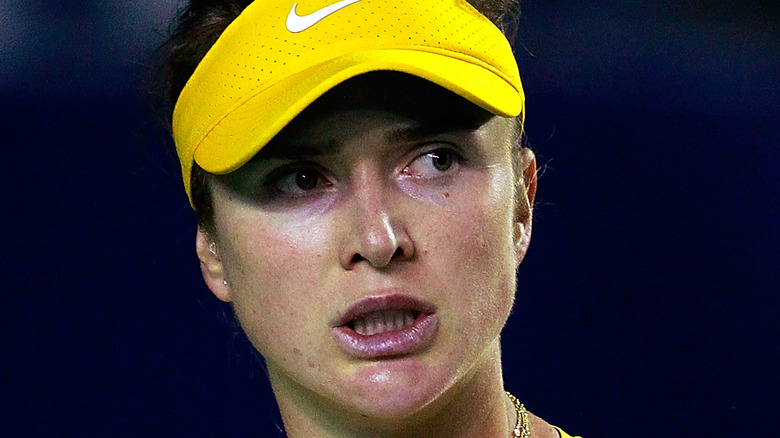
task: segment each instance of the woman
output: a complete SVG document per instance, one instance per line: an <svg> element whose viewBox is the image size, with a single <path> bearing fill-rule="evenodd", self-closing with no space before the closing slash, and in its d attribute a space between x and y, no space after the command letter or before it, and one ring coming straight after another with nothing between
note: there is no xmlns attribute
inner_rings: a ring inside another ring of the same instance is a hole
<svg viewBox="0 0 780 438"><path fill-rule="evenodd" d="M196 244L205 282L218 298L230 303L250 341L264 357L288 437L452 436L457 437L568 437L528 411L503 388L499 336L514 303L515 271L528 247L536 182L534 153L520 147L524 98L515 60L501 26L513 6L502 2L348 0L273 1L213 1L191 2L169 44L169 90L174 103L173 132L182 167L185 189L200 221Z"/></svg>

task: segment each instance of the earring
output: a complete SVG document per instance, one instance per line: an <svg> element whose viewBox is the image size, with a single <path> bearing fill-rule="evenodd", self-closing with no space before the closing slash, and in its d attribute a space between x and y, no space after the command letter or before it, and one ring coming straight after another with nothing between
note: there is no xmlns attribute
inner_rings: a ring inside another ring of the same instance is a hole
<svg viewBox="0 0 780 438"><path fill-rule="evenodd" d="M228 281L227 280L223 280L223 285L226 286L228 285Z"/></svg>
<svg viewBox="0 0 780 438"><path fill-rule="evenodd" d="M209 244L209 251L214 255L216 255L216 243L213 241L212 240Z"/></svg>

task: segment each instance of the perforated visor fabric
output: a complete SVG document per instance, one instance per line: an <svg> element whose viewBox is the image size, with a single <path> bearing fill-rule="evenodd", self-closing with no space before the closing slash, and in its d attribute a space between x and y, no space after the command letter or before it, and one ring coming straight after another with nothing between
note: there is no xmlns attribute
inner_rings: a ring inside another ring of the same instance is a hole
<svg viewBox="0 0 780 438"><path fill-rule="evenodd" d="M514 117L522 112L524 97L516 63L507 40L495 26L464 1L451 0L395 1L365 0L334 2L330 0L305 0L297 4L295 12L309 28L296 32L288 31L287 24L294 2L254 2L231 24L204 58L183 90L174 112L174 137L182 166L185 188L189 196L189 179L193 159L208 172L220 174L232 171L244 164L300 112L329 89L350 78L370 71L391 70L404 72L430 80L501 116ZM313 23L307 16L337 4L340 8Z"/></svg>

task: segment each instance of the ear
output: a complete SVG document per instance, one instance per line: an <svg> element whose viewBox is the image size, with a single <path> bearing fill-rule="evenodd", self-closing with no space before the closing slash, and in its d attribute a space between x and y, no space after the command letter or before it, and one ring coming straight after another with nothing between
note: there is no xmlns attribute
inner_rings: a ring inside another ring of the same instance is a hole
<svg viewBox="0 0 780 438"><path fill-rule="evenodd" d="M519 183L520 185L517 189L517 195L516 216L514 230L514 241L516 253L516 261L517 267L521 263L528 249L530 242L532 227L532 212L537 186L537 169L535 155L530 149L525 148L520 151L521 156L520 161L523 167L522 172L522 179Z"/></svg>
<svg viewBox="0 0 780 438"><path fill-rule="evenodd" d="M200 266L205 283L218 299L227 302L231 301L227 280L226 279L223 265L218 253L216 243L206 231L199 227L197 232L196 241L196 249L197 255L200 260Z"/></svg>

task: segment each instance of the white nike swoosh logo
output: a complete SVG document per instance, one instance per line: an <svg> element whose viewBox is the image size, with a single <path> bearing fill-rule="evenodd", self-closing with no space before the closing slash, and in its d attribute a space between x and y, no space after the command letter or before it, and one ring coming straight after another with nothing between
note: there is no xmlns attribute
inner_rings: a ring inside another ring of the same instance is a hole
<svg viewBox="0 0 780 438"><path fill-rule="evenodd" d="M299 16L296 12L296 10L298 3L295 3L287 17L286 24L288 31L295 33L305 31L323 19L339 10L357 2L361 0L341 0L312 13L304 16Z"/></svg>

